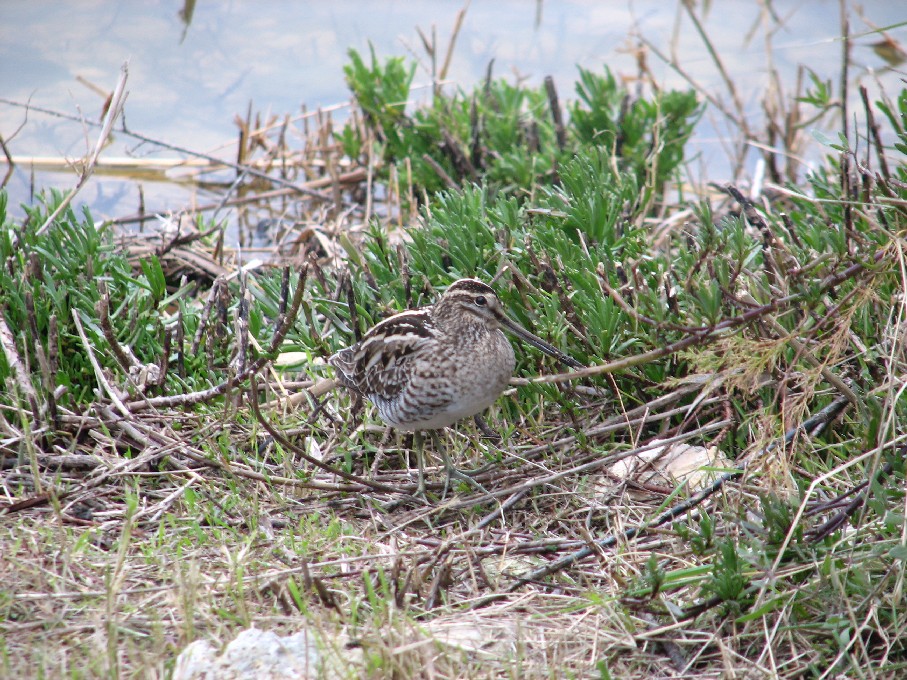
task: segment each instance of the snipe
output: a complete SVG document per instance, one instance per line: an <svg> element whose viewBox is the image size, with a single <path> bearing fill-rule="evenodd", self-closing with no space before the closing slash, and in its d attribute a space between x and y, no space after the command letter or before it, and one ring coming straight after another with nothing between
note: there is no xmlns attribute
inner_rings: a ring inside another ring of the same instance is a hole
<svg viewBox="0 0 907 680"><path fill-rule="evenodd" d="M399 313L376 324L355 344L332 355L328 361L336 369L339 382L374 403L382 419L397 430L416 433L416 447L419 460L419 493L424 493L421 432L436 430L480 413L491 405L506 388L515 367L514 351L501 329L506 330L572 368L583 368L581 364L507 317L500 301L491 287L477 279L461 279L452 284L435 304L419 309ZM448 476L462 477L441 449Z"/></svg>

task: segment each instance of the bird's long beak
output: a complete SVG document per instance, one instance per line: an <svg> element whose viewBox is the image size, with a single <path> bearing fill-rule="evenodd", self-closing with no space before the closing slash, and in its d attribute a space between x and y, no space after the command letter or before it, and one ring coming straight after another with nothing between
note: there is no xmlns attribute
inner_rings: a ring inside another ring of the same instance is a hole
<svg viewBox="0 0 907 680"><path fill-rule="evenodd" d="M585 366L557 348L549 344L537 336L502 314L500 320L501 325L529 344L535 347L546 354L555 358L567 366L578 369L586 368Z"/></svg>

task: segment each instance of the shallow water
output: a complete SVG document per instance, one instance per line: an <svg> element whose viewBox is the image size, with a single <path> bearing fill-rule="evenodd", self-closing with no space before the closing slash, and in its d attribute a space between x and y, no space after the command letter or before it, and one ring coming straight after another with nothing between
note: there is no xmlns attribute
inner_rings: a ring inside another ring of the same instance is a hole
<svg viewBox="0 0 907 680"><path fill-rule="evenodd" d="M428 63L416 27L431 35L433 25L443 50L448 43L461 2L365 2L198 3L187 8L175 3L97 2L60 3L47 0L5 0L0 7L0 98L90 120L99 119L104 97L89 86L112 91L122 63L130 64L126 118L129 129L155 139L232 159L237 129L232 120L249 109L281 115L341 103L348 98L342 71L348 47L367 53L370 42L379 56L408 55ZM448 79L466 88L482 80L492 58L495 75L540 83L547 74L555 78L562 100L571 97L577 64L596 70L607 64L617 73L632 78L637 71L633 49L640 34L667 53L675 36L679 61L700 84L728 100L719 74L688 17L675 4L655 1L614 2L474 0L469 6L453 55ZM838 88L842 50L838 2L771 3L777 15L771 60L790 89L799 63L807 65ZM760 2L724 0L711 4L703 23L752 116L758 118L761 100L769 82L764 31L770 20ZM137 212L140 183L148 212L167 212L210 199L199 186L162 181L158 177L99 172L78 197L101 219ZM45 157L80 158L98 134L78 122L0 102L0 133L15 158ZM893 96L904 73L892 70L870 46L881 38L870 27L888 27L907 19L902 3L876 0L861 3L864 20L851 8L852 57L851 84L863 83L875 92L877 76ZM701 122L692 150L697 156L691 167L699 179L722 181L730 171L722 139L729 131L714 111ZM31 187L71 187L75 180L72 171L33 169L27 161L17 165L7 183L11 207L30 200ZM118 137L103 157L180 157L172 152ZM664 87L687 87L683 79L650 53L647 62ZM907 43L907 28L900 26L889 30L896 40ZM418 70L415 83L425 85L431 81L427 69Z"/></svg>

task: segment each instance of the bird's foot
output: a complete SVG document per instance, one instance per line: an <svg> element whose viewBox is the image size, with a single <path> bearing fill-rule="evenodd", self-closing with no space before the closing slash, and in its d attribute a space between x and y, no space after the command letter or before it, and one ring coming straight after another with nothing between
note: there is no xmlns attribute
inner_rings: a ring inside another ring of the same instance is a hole
<svg viewBox="0 0 907 680"><path fill-rule="evenodd" d="M445 462L445 477L442 495L442 499L446 498L451 479L454 479L465 482L473 487L481 493L486 495L490 495L486 488L474 479L473 475L478 474L482 469L467 471L461 470L453 466L448 458Z"/></svg>

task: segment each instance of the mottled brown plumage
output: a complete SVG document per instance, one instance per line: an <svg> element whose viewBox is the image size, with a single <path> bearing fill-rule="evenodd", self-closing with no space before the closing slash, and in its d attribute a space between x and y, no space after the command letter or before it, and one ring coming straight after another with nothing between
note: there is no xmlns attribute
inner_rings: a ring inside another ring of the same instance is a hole
<svg viewBox="0 0 907 680"><path fill-rule="evenodd" d="M492 288L478 280L464 278L454 283L434 305L397 314L375 325L358 343L331 356L328 362L337 369L340 382L373 402L387 425L406 431L438 429L480 412L489 407L506 387L516 365L513 350L500 328L506 328L536 347L574 367L580 364L508 319Z"/></svg>
<svg viewBox="0 0 907 680"><path fill-rule="evenodd" d="M492 288L476 279L461 279L452 284L435 304L389 317L372 327L358 343L329 357L341 383L374 403L385 423L399 430L416 432L439 429L479 413L489 407L506 388L515 366L514 351L501 329L506 329L546 353L575 368L583 366L509 319Z"/></svg>

